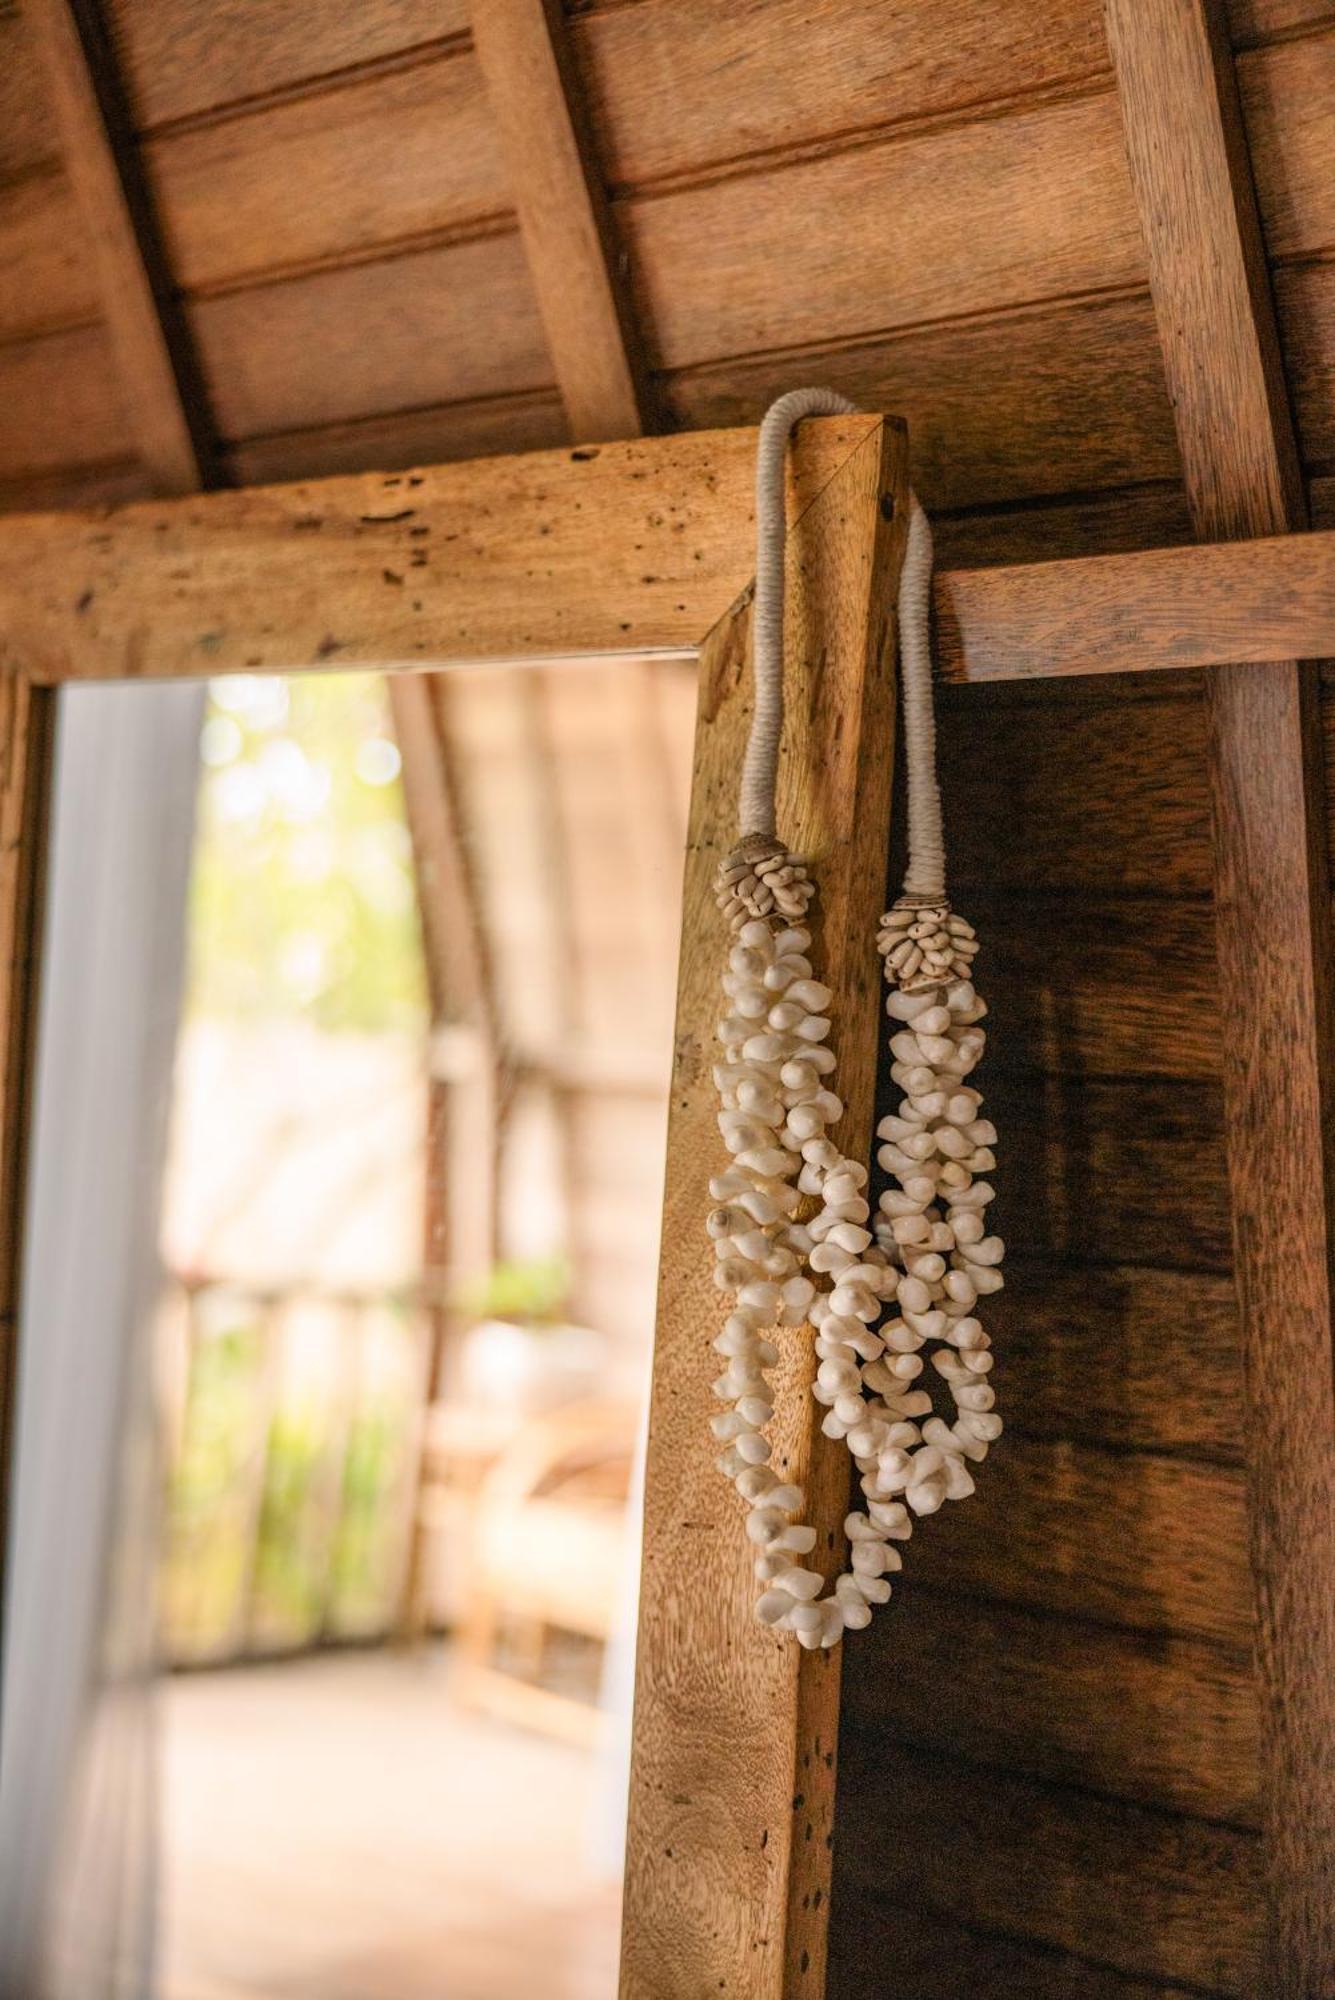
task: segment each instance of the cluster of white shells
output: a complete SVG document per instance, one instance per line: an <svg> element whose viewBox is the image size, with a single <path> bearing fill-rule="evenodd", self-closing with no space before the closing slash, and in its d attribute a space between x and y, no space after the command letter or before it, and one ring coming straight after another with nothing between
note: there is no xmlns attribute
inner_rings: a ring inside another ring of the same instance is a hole
<svg viewBox="0 0 1335 2000"><path fill-rule="evenodd" d="M776 909L762 916L738 905L736 876L724 869L718 889L734 935L723 983L730 1006L719 1026L719 1124L732 1164L710 1182L716 1285L733 1299L716 1347L726 1362L713 1391L724 1407L711 1423L723 1451L717 1461L749 1507L745 1531L756 1548L759 1620L794 1633L804 1647L828 1647L870 1620L872 1605L886 1601L914 1520L974 1491L971 1470L1002 1430L989 1380L991 1343L975 1311L978 1298L1000 1288L1003 1243L985 1230L995 1134L967 1080L984 1050L983 1005L967 975L976 946L970 926L944 909L892 911L883 922L894 1081L904 1093L896 1113L880 1122L878 1162L890 1178L872 1217L866 1166L843 1155L828 1135L844 1109L834 1090L835 1056L828 1045L830 990L813 977L809 931ZM845 1439L861 1476L865 1508L849 1514L850 1568L827 1590L822 1575L802 1561L814 1550L817 1530L803 1521L805 1493L770 1466L771 1369L780 1359L774 1331L812 1325L818 1364L812 1393L826 1408L823 1431ZM953 1422L940 1417L922 1383L925 1349L955 1404ZM795 871L786 901L811 892L801 864L786 857Z"/></svg>

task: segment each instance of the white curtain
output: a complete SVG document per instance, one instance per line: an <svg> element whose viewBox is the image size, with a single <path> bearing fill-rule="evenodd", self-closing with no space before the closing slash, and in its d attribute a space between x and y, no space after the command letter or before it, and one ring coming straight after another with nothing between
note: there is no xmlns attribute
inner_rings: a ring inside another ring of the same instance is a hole
<svg viewBox="0 0 1335 2000"><path fill-rule="evenodd" d="M81 688L61 695L22 1300L16 1438L0 1704L0 2000L147 2000L152 1993L155 1921L154 1598L159 1489L151 1344L159 1191L184 956L185 915L203 687Z"/></svg>

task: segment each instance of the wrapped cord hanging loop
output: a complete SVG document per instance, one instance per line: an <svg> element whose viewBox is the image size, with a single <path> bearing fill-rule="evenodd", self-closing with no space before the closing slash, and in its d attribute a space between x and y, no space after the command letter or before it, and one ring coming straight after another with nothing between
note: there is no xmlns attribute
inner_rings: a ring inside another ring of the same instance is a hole
<svg viewBox="0 0 1335 2000"><path fill-rule="evenodd" d="M776 835L775 804L778 758L784 716L783 681L784 572L786 535L785 476L787 446L794 427L806 417L856 414L856 405L834 391L814 386L789 392L772 404L761 425L757 456L756 501L757 548L753 630L755 704L739 789L739 846L733 859L752 863L780 850ZM909 856L902 901L939 907L945 900L945 869L941 803L937 778L930 636L930 610L933 551L930 524L915 496L911 494L908 540L900 578L898 616L908 796Z"/></svg>

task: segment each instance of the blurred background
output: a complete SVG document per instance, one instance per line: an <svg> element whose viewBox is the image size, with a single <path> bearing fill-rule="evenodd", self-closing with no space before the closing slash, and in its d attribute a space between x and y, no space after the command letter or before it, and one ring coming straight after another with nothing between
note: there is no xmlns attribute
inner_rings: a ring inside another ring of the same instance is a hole
<svg viewBox="0 0 1335 2000"><path fill-rule="evenodd" d="M0 1858L22 1846L21 1916L0 1954L7 1994L155 1994L166 2000L508 1999L522 1991L587 2000L614 1993L633 1646L640 1434L650 1355L694 689L689 663L625 661L439 675L239 677L201 689L80 691L65 697L45 980L26 1304L18 1501L5 1705L33 1737L0 1781ZM82 911L91 869L120 871L119 923L90 963ZM167 755L183 773L168 800L136 779ZM74 1664L63 1691L24 1667L57 1651ZM111 835L158 800L121 852ZM79 1555L53 1590L52 1551Z"/></svg>

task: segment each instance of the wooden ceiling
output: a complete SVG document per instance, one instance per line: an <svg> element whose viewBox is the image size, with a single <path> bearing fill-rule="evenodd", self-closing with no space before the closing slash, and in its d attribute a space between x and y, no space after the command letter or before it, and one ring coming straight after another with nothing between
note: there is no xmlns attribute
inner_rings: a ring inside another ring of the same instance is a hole
<svg viewBox="0 0 1335 2000"><path fill-rule="evenodd" d="M575 0L566 22L573 81L609 212L615 264L647 363L651 427L701 426L752 418L778 388L814 378L910 418L919 485L930 507L951 512L946 553L969 561L1138 545L1186 536L1177 453L1098 0L960 0L946 28L932 0ZM105 0L111 57L199 378L222 477L250 482L523 448L562 441L568 428L465 0ZM0 301L0 499L20 508L149 491L100 311L98 286L28 24L15 5L0 10L0 248L10 280ZM1323 514L1335 452L1335 13L1332 0L1233 0L1231 23L1300 439Z"/></svg>
<svg viewBox="0 0 1335 2000"><path fill-rule="evenodd" d="M1264 506L1285 425L1267 439L1266 412L1242 423L1239 351L1267 347L1268 310L1224 315L1178 309L1212 296L1240 213L1182 247L1161 181L1175 147L1142 115L1136 146L1140 210L1153 248L1159 325L1100 0L579 0L564 16L571 112L586 127L590 186L571 212L569 149L549 120L519 150L498 116L497 20L523 0L105 0L105 96L121 93L124 165L142 177L178 311L177 371L202 383L201 471L242 483L560 443L577 399L550 259L533 255L532 209L579 237L604 222L628 357L642 356L635 427L682 428L755 417L769 396L819 378L911 424L916 477L948 565L1092 553L1293 524ZM845 1662L832 1994L1020 1994L1046 2000L1313 1999L1328 1968L1327 1801L1262 1711L1277 1689L1301 1720L1312 1689L1257 1672L1251 1640L1274 1607L1246 1545L1271 1481L1287 1495L1292 1443L1279 1431L1296 1352L1289 1307L1247 1280L1256 1231L1234 1249L1226 1135L1240 1130L1237 1077L1219 1059L1241 1006L1237 979L1258 969L1244 930L1251 889L1283 887L1258 958L1281 1000L1286 967L1325 961L1299 855L1304 787L1294 731L1225 716L1199 675L942 690L941 750L960 900L986 935L999 1021L989 1096L1006 1140L1002 1226L1015 1236L999 1318L1007 1407L1021 1412L989 1471L989 1506L943 1521L931 1573ZM132 369L119 374L29 27L57 0L25 0L30 21L0 0L0 497L16 508L153 490L137 451L152 387ZM1231 37L1300 454L1317 522L1335 523L1335 0L1230 0ZM1305 1063L1325 1025L1277 1001L1270 1043L1277 1148L1299 1041ZM1188 41L1198 10L1109 0L1125 40ZM1208 124L1210 89L1182 101L1183 127ZM1325 744L1335 759L1335 693L1327 683ZM1299 684L1279 669L1265 687L1277 701ZM1123 84L1153 57L1123 48Z"/></svg>

